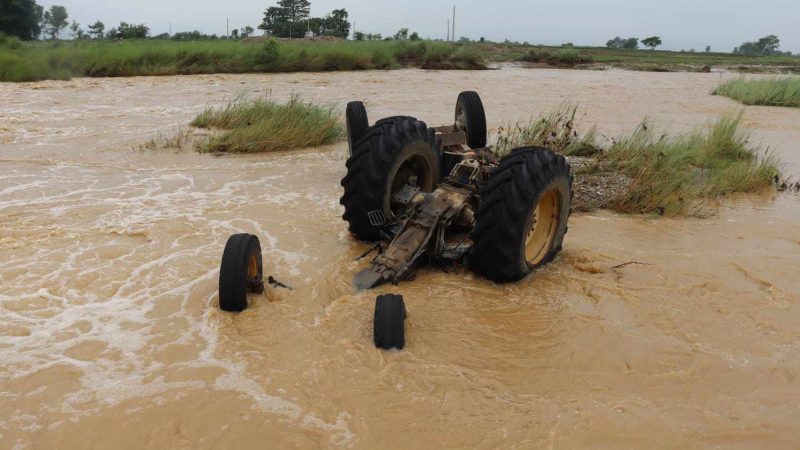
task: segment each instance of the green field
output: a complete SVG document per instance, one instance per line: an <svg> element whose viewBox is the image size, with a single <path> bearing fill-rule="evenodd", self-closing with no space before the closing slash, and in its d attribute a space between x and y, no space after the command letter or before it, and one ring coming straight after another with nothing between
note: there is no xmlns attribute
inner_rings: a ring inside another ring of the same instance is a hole
<svg viewBox="0 0 800 450"><path fill-rule="evenodd" d="M114 42L107 41L51 42L24 43L16 48L0 47L0 81L32 81L48 79L67 79L75 77L115 77L120 76L225 73L290 72L389 69L405 67L419 67L433 69L481 69L485 67L481 54L474 48L429 41L343 42L273 41L250 42L218 40L212 41L174 41L153 39L149 40Z"/></svg>
<svg viewBox="0 0 800 450"><path fill-rule="evenodd" d="M428 69L484 69L487 63L498 62L525 61L557 67L572 67L601 68L608 65L634 70L673 71L704 71L714 64L745 71L800 72L800 57L790 56L753 57L719 53L701 53L614 49L590 47L547 47L513 44L470 43L460 44L431 41L344 41L340 42L296 40L290 41L229 41L225 40L183 41L149 39L136 41L95 41L15 42L11 45L0 43L0 81L30 81L79 77L101 77L155 75L361 70L412 67Z"/></svg>

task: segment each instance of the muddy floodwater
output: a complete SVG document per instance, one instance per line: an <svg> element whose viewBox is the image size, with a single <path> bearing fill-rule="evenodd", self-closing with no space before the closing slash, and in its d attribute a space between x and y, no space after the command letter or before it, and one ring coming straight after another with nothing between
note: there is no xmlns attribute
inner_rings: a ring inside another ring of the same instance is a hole
<svg viewBox="0 0 800 450"><path fill-rule="evenodd" d="M354 261L368 247L349 238L339 202L347 143L287 153L218 157L191 152L134 151L135 144L186 125L201 109L243 95L330 101L365 100L372 120L394 114L415 115L436 126L451 121L457 91L478 90L483 96L491 126L549 111L565 101L581 104L580 122L611 136L632 128L646 115L663 130L686 131L742 105L708 93L726 75L707 74L507 69L481 72L433 72L410 70L386 72L97 79L0 85L0 449L172 449L351 448L365 449L476 448L798 448L800 437L800 198L795 194L739 197L720 206L713 218L688 220L622 216L606 212L572 216L562 255L554 263L518 284L494 285L462 271L421 270L415 281L357 294L350 279L366 263ZM252 308L236 316L218 311L217 281L221 254L228 235L246 231L260 236L266 272L294 288L252 297ZM786 174L800 176L800 109L746 107L743 124L757 142L782 158ZM381 352L371 344L374 295L387 292L404 294L408 309L406 350Z"/></svg>

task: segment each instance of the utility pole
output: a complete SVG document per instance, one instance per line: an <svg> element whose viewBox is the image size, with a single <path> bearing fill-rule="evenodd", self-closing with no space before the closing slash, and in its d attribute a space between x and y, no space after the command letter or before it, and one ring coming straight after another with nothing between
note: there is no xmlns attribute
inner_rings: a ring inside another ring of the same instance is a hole
<svg viewBox="0 0 800 450"><path fill-rule="evenodd" d="M228 37L230 36L229 31L229 20L230 19L226 18L226 37Z"/></svg>
<svg viewBox="0 0 800 450"><path fill-rule="evenodd" d="M454 4L453 11L452 30L452 41L455 42L455 33L456 13L456 7Z"/></svg>
<svg viewBox="0 0 800 450"><path fill-rule="evenodd" d="M449 41L450 39L450 20L448 17L447 22L447 34L446 41Z"/></svg>
<svg viewBox="0 0 800 450"><path fill-rule="evenodd" d="M169 33L170 37L172 35L171 30L171 22L169 22Z"/></svg>

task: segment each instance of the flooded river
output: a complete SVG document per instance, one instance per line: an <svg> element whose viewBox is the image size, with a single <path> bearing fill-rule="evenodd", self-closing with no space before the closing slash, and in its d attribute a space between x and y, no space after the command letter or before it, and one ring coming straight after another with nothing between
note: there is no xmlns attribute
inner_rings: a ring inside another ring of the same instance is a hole
<svg viewBox="0 0 800 450"><path fill-rule="evenodd" d="M0 449L325 448L690 448L721 447L796 448L800 441L800 199L796 194L735 198L710 219L675 220L621 216L605 212L573 216L561 258L519 284L495 285L463 272L420 271L416 281L376 290L403 294L409 309L406 351L380 352L371 343L374 292L355 293L350 278L364 263L353 260L368 247L349 238L339 202L347 144L290 153L231 157L132 150L137 143L186 124L201 110L242 94L330 101L365 100L372 119L394 114L411 114L438 125L450 121L457 91L473 89L482 93L491 125L548 111L566 100L580 103L583 122L610 136L632 128L646 115L665 130L680 131L704 124L738 104L708 93L726 75L508 69L458 73L420 71L99 79L0 85ZM216 288L221 251L229 234L245 231L261 237L266 272L295 288L253 297L254 306L238 316L219 312ZM783 158L786 173L800 176L800 109L747 107L743 123L758 141Z"/></svg>

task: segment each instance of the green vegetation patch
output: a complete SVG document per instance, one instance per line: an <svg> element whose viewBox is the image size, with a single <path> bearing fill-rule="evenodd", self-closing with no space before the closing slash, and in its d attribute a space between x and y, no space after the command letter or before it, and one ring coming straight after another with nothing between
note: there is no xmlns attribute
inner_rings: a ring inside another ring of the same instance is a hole
<svg viewBox="0 0 800 450"><path fill-rule="evenodd" d="M197 116L191 125L195 127L222 131L211 136L196 145L198 151L244 153L267 152L318 146L334 142L342 137L343 131L338 114L333 106L321 106L303 102L294 96L286 103L280 103L267 99L251 101L236 100L219 109L210 108Z"/></svg>
<svg viewBox="0 0 800 450"><path fill-rule="evenodd" d="M617 186L605 186L613 195L598 204L618 212L632 213L703 216L710 201L737 193L755 193L774 187L780 175L776 159L748 143L750 138L739 130L742 113L727 113L707 128L677 135L657 134L645 119L632 133L614 139L606 149L598 143L594 127L584 134L579 133L574 123L576 107L564 106L547 115L527 122L503 127L497 137L497 151L501 154L517 147L529 145L545 146L569 156L590 156L579 161L581 169L576 172L576 189L581 189L582 177L592 178L592 183L607 184L597 178L607 177Z"/></svg>
<svg viewBox="0 0 800 450"><path fill-rule="evenodd" d="M714 94L728 97L741 102L746 105L759 105L793 107L800 107L800 77L786 77L782 78L758 79L747 79L743 78L727 81L715 89Z"/></svg>
<svg viewBox="0 0 800 450"><path fill-rule="evenodd" d="M272 39L257 41L211 40L205 41L178 41L150 39L120 41L91 40L24 43L9 40L10 44L0 45L0 81L35 81L49 79L68 79L72 77L104 77L222 73L260 73L308 72L389 69L403 67L419 67L433 69L486 69L483 54L476 48L432 41L383 41L377 42L279 41Z"/></svg>
<svg viewBox="0 0 800 450"><path fill-rule="evenodd" d="M519 60L534 63L544 63L555 66L571 67L580 64L587 64L595 62L592 57L573 49L561 49L553 50L536 48L529 51Z"/></svg>

